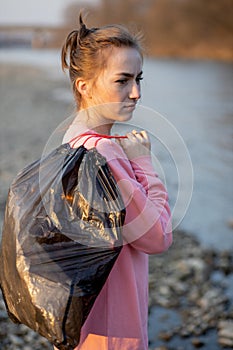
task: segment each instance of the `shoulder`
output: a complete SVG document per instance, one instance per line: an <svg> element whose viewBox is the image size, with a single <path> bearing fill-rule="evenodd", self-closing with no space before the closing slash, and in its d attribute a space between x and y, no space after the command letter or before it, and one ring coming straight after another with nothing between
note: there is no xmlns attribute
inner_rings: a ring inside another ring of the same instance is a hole
<svg viewBox="0 0 233 350"><path fill-rule="evenodd" d="M116 141L111 139L101 138L96 143L96 148L98 152L105 156L108 161L115 159L121 159L128 160L126 155L121 147Z"/></svg>

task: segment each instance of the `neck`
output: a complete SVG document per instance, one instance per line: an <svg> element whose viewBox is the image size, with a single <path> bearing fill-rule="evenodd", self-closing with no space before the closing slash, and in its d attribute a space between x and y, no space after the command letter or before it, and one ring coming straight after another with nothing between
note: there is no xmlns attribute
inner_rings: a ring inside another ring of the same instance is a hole
<svg viewBox="0 0 233 350"><path fill-rule="evenodd" d="M109 125L104 125L91 127L89 128L95 131L100 134L106 135L110 135L111 133L111 131L112 125L108 124Z"/></svg>
<svg viewBox="0 0 233 350"><path fill-rule="evenodd" d="M93 130L98 133L101 134L110 135L112 126L113 126L114 122L103 117L98 114L94 113L89 113L91 112L87 109L81 109L80 111L79 109L75 122L80 124L84 126L89 129Z"/></svg>

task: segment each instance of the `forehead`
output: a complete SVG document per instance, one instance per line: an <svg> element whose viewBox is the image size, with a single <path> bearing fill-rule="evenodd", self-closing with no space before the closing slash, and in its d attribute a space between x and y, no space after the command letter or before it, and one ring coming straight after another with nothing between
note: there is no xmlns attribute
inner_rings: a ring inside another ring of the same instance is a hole
<svg viewBox="0 0 233 350"><path fill-rule="evenodd" d="M128 72L133 74L137 74L141 71L142 65L142 58L140 54L137 49L133 48L123 47L113 47L109 53L109 54L105 63L105 73L119 74L123 72Z"/></svg>

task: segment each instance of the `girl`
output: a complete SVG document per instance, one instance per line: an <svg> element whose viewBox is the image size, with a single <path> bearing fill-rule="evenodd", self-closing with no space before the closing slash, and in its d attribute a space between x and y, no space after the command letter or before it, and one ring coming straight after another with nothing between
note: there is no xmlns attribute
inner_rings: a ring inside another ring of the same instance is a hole
<svg viewBox="0 0 233 350"><path fill-rule="evenodd" d="M142 78L143 58L139 40L124 27L116 25L88 29L80 16L80 29L70 32L62 49L62 69L68 69L77 106L77 116L66 132L63 142L69 142L73 148L84 144L87 149L94 147L105 157L121 191L126 210L126 215L123 231L124 246L107 280L82 328L80 342L74 350L148 350L147 326L148 302L148 254L155 254L160 253L168 249L172 242L171 223L167 192L153 169L150 153L150 141L146 131L137 132L133 130L123 138L114 139L110 137L112 125L116 122L123 122L130 119L141 95L140 82Z"/></svg>

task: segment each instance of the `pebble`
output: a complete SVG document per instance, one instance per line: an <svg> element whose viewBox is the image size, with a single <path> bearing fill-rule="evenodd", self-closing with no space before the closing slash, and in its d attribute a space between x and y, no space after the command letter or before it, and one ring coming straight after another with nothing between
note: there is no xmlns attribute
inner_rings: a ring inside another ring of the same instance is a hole
<svg viewBox="0 0 233 350"><path fill-rule="evenodd" d="M228 220L227 224L229 228L233 229L233 218L232 218Z"/></svg>
<svg viewBox="0 0 233 350"><path fill-rule="evenodd" d="M205 342L204 342L198 338L193 338L192 341L192 345L193 343L194 347L199 348L203 347L205 344Z"/></svg>
<svg viewBox="0 0 233 350"><path fill-rule="evenodd" d="M233 348L233 344L232 340L228 339L230 338L225 338L219 337L218 342L221 346L226 347L230 347L231 349Z"/></svg>
<svg viewBox="0 0 233 350"><path fill-rule="evenodd" d="M171 332L160 332L159 337L161 339L167 342L168 341L173 337L173 333Z"/></svg>
<svg viewBox="0 0 233 350"><path fill-rule="evenodd" d="M218 323L218 342L223 346L227 346L233 348L233 320L229 320L229 319L227 320L223 320Z"/></svg>

